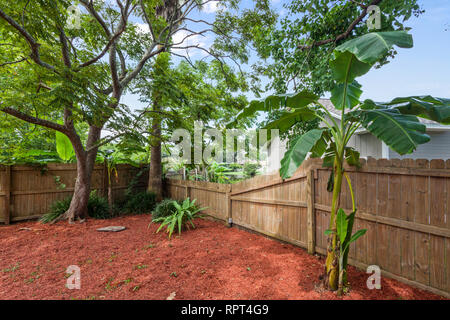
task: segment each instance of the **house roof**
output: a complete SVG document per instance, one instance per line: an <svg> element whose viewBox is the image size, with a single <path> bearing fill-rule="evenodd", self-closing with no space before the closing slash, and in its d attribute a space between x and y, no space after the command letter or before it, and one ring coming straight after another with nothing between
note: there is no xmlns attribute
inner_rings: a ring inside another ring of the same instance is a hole
<svg viewBox="0 0 450 320"><path fill-rule="evenodd" d="M319 101L330 113L335 118L340 120L341 116L341 111L335 108L330 99L319 99ZM427 129L432 130L434 129L439 130L450 130L450 126L443 125L431 120L420 118L418 118L420 122L426 125Z"/></svg>

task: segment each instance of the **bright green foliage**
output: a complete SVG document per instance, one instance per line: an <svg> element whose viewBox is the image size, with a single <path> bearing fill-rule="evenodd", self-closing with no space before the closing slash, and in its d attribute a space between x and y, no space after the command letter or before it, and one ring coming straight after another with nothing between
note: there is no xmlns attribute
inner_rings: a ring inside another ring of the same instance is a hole
<svg viewBox="0 0 450 320"><path fill-rule="evenodd" d="M243 167L241 165L231 164L213 162L207 166L208 178L209 182L221 183L223 184L227 183L231 183L237 180L241 177L241 179L244 175Z"/></svg>
<svg viewBox="0 0 450 320"><path fill-rule="evenodd" d="M265 65L258 63L254 68L261 74L267 76L272 80L267 86L279 93L286 93L292 86L296 92L306 89L319 95L331 90L334 86L329 60L335 47L348 40L358 37L367 33L366 17L356 24L346 37L335 39L346 32L355 20L364 12L360 4L369 5L371 1L367 0L354 1L344 0L329 1L317 0L292 0L284 5L285 15L279 20L279 27L269 32L260 41L266 50L266 56L270 56ZM377 4L380 8L381 14L381 31L404 30L406 22L413 16L418 16L423 13L417 0L384 0ZM392 47L378 62L377 67L386 64L389 58L394 56L398 53ZM332 40L323 45L313 46L314 44L328 39Z"/></svg>
<svg viewBox="0 0 450 320"><path fill-rule="evenodd" d="M305 159L307 155L314 147L321 138L323 133L323 129L314 129L307 132L303 135L296 138L295 140L291 142L291 145L284 158L282 159L281 164L280 175L283 177L291 177L297 169Z"/></svg>
<svg viewBox="0 0 450 320"><path fill-rule="evenodd" d="M400 154L405 154L412 153L416 148L418 144L422 144L430 141L430 137L425 134L426 130L426 126L424 124L420 123L417 117L413 115L404 115L397 109L375 109L371 110L359 110L349 113L348 116L358 118L362 126L375 136L386 143L393 149Z"/></svg>
<svg viewBox="0 0 450 320"><path fill-rule="evenodd" d="M55 132L56 136L56 149L59 156L63 161L67 162L73 159L75 155L75 152L70 141L68 137L60 132Z"/></svg>
<svg viewBox="0 0 450 320"><path fill-rule="evenodd" d="M60 161L59 157L56 151L55 136L53 132L21 121L5 114L0 114L0 164L7 164L40 163L55 162Z"/></svg>
<svg viewBox="0 0 450 320"><path fill-rule="evenodd" d="M193 223L193 219L202 217L200 212L208 208L199 208L195 205L196 199L191 202L189 198L186 198L181 205L174 201L175 210L172 215L166 217L162 217L154 220L150 223L162 222L156 232L157 234L162 228L166 227L166 231L170 239L176 229L180 235L183 229L193 227L191 228L195 228L195 224Z"/></svg>
<svg viewBox="0 0 450 320"><path fill-rule="evenodd" d="M167 140L175 129L182 128L193 130L194 121L201 121L208 127L223 129L223 123L237 114L248 102L242 92L248 90L248 85L243 77L236 75L228 65L221 65L216 60L210 63L202 62L197 62L192 66L182 60L175 68L171 62L169 54L165 53L159 56L155 63L144 69L138 80L137 91L141 96L140 100L151 106L157 97L160 110L156 112L150 109L142 110L149 120L160 119L163 133L163 141ZM250 125L252 118L241 121Z"/></svg>
<svg viewBox="0 0 450 320"><path fill-rule="evenodd" d="M178 201L171 199L165 199L158 203L152 213L152 219L153 221L160 218L164 218L171 215L176 211L176 206L175 208L174 202ZM182 203L179 202L177 203L181 205Z"/></svg>
<svg viewBox="0 0 450 320"><path fill-rule="evenodd" d="M343 283L346 283L346 268L348 264L348 256L350 244L355 241L366 233L368 229L359 230L353 234L352 233L356 211L353 212L348 215L347 216L343 209L339 209L337 213L337 221L336 225L337 229L337 234L339 241L339 259L340 269L343 274ZM329 235L334 232L331 230L326 230L324 235Z"/></svg>
<svg viewBox="0 0 450 320"><path fill-rule="evenodd" d="M404 31L396 31L394 32L372 32L357 38L348 41L337 47L334 51L334 55L330 62L330 66L332 71L333 77L338 83L351 84L354 79L367 73L376 62L387 54L391 48L395 45L401 48L413 48L413 40L411 35Z"/></svg>

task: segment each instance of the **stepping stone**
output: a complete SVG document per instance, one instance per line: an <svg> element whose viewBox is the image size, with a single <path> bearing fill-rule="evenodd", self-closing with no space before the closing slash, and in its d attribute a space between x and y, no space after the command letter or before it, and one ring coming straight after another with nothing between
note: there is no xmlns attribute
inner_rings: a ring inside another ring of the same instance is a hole
<svg viewBox="0 0 450 320"><path fill-rule="evenodd" d="M122 231L126 229L126 227L122 226L107 226L109 227L105 227L97 229L97 231L102 232L118 232Z"/></svg>

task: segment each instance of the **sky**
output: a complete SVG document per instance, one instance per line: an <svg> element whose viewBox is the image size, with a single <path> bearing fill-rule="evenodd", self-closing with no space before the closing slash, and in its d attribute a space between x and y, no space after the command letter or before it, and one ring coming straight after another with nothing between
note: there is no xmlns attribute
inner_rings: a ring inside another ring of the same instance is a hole
<svg viewBox="0 0 450 320"><path fill-rule="evenodd" d="M420 0L419 3L425 11L419 18L411 17L406 26L413 28L410 32L413 36L415 46L411 49L398 49L398 55L388 64L379 69L373 69L366 75L358 79L363 87L362 99L369 98L378 101L388 101L396 97L429 94L434 96L450 98L450 0ZM209 21L213 21L216 8L215 2L211 2L201 12L195 13L200 17ZM145 106L138 101L138 97L133 95L126 95L122 101L134 109L141 108ZM272 5L281 17L287 15L283 5L287 0L272 0ZM204 37L191 38L191 42L199 42L206 47L212 42L212 38ZM205 53L190 51L191 58L196 59L202 58ZM182 39L184 35L180 33L174 37ZM248 94L249 99L253 98L253 94ZM249 66L242 66L244 70ZM251 59L252 64L256 59ZM243 0L245 6L246 0Z"/></svg>

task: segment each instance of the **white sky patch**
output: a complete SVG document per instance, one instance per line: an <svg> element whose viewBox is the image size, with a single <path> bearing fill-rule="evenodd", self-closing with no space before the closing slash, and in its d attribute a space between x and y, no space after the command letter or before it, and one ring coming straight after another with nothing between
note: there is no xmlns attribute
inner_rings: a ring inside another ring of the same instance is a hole
<svg viewBox="0 0 450 320"><path fill-rule="evenodd" d="M209 49L209 45L213 40L206 34L205 36L199 35L191 35L192 33L185 30L180 30L173 35L173 39L174 47L180 47L195 46L197 45L202 48ZM173 49L173 53L174 52L180 55L194 57L194 56L199 57L205 56L208 54L203 50L195 48L190 48L188 49Z"/></svg>
<svg viewBox="0 0 450 320"><path fill-rule="evenodd" d="M213 2L209 2L204 5L203 4L202 10L203 12L208 13L215 13L218 9L218 1L211 1Z"/></svg>
<svg viewBox="0 0 450 320"><path fill-rule="evenodd" d="M143 33L149 33L150 31L148 24L144 23L136 23L136 25L139 31Z"/></svg>

